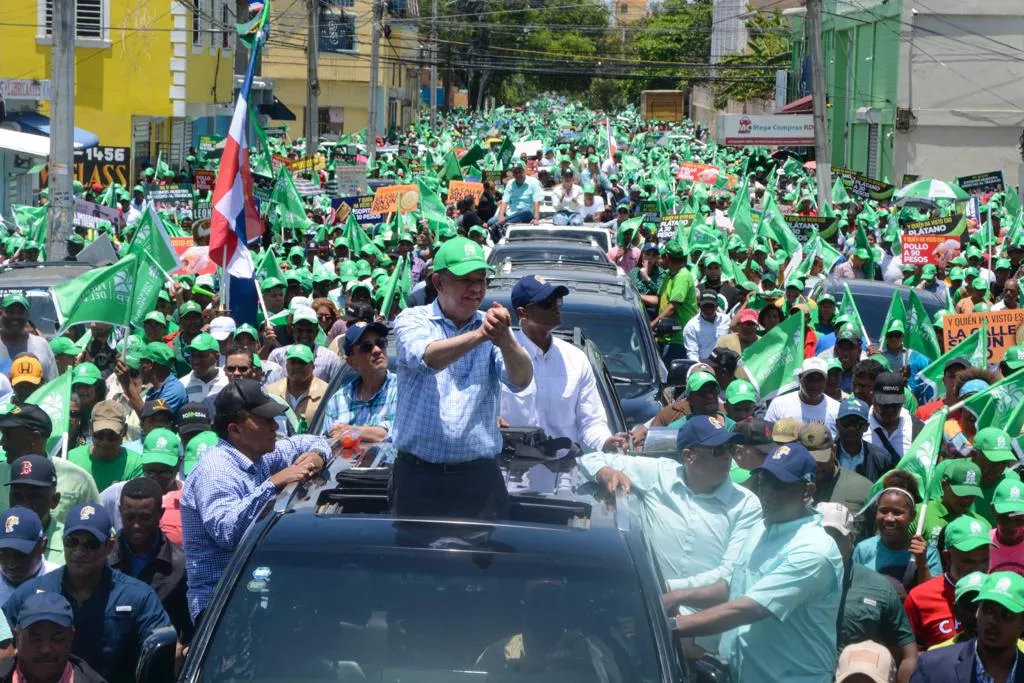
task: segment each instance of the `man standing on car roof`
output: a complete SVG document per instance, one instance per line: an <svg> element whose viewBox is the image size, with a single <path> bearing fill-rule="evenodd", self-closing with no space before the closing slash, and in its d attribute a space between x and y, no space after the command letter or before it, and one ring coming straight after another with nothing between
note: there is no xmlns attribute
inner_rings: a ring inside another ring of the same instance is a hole
<svg viewBox="0 0 1024 683"><path fill-rule="evenodd" d="M625 437L612 435L590 363L585 353L571 344L554 337L552 331L560 325L562 300L569 292L568 287L552 285L539 275L528 275L521 278L512 289L511 301L521 326L515 338L530 356L534 369L533 383L524 391L517 394L502 386L501 393L501 416L510 427L540 426L549 438L566 438L590 451L617 451L626 445Z"/></svg>
<svg viewBox="0 0 1024 683"><path fill-rule="evenodd" d="M485 294L488 267L479 244L460 236L446 241L434 256L432 277L439 295L432 305L407 308L395 319L397 355L398 398L392 436L398 455L393 468L389 494L391 509L396 516L445 516L502 518L508 510L508 494L496 458L503 448L498 424L501 383L518 392L526 388L534 377L530 357L513 336L509 311L496 302L486 312L478 310Z"/></svg>

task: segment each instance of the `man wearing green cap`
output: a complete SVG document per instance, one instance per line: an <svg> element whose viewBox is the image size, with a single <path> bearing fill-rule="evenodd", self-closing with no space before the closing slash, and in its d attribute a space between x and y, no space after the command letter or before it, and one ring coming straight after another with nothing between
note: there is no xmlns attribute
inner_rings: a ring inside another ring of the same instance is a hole
<svg viewBox="0 0 1024 683"><path fill-rule="evenodd" d="M1012 572L997 571L989 574L974 601L977 608L977 637L969 640L922 654L910 683L971 683L1020 682L1024 677L1024 655L1019 651L1018 642L1024 632L1024 577Z"/></svg>
<svg viewBox="0 0 1024 683"><path fill-rule="evenodd" d="M871 279L876 280L881 278L874 273L867 273L867 267L872 265L877 272L878 266L872 261L870 252L864 248L858 248L854 250L849 259L837 266L834 271L835 277L841 279Z"/></svg>
<svg viewBox="0 0 1024 683"><path fill-rule="evenodd" d="M218 364L220 357L220 344L214 336L206 331L195 336L186 348L192 371L182 377L180 381L184 385L188 402L193 403L208 402L212 408L216 395L228 384L228 378Z"/></svg>
<svg viewBox="0 0 1024 683"><path fill-rule="evenodd" d="M956 582L954 590L954 616L961 629L956 635L947 640L932 646L929 651L945 648L977 637L977 606L974 601L988 577L987 573L980 571L976 571L965 576Z"/></svg>
<svg viewBox="0 0 1024 683"><path fill-rule="evenodd" d="M932 293L939 297L944 302L949 291L948 286L942 281L937 278L937 267L933 264L927 264L922 267L921 274L921 282L915 287L919 290L927 291Z"/></svg>
<svg viewBox="0 0 1024 683"><path fill-rule="evenodd" d="M997 522L991 505L994 492L1009 467L1017 462L1017 458L1012 449L1011 438L1007 432L997 427L988 427L979 430L975 436L969 457L981 469L981 480L979 484L982 492L975 502L976 513L993 525Z"/></svg>
<svg viewBox="0 0 1024 683"><path fill-rule="evenodd" d="M686 261L686 253L682 245L675 241L667 243L664 249L664 261L668 274L659 293L658 315L651 321L651 328L657 333L663 359L667 364L673 358L685 356L685 348L683 344L683 328L697 312L697 294L693 278L688 268L684 268ZM658 329L664 320L677 323L679 329L658 334Z"/></svg>
<svg viewBox="0 0 1024 683"><path fill-rule="evenodd" d="M941 495L928 501L922 535L931 543L937 544L940 532L953 520L964 515L981 519L973 513L972 506L976 498L983 494L979 485L981 480L981 470L968 459L958 458L951 461L943 468L940 479Z"/></svg>
<svg viewBox="0 0 1024 683"><path fill-rule="evenodd" d="M123 361L119 360L117 374L121 387L133 410L141 417L145 403L151 400L164 400L174 414L187 401L187 395L184 387L173 371L174 355L167 343L157 342L146 345L140 356L140 377L143 385L150 386L144 397L141 394L139 385L131 381L130 369Z"/></svg>
<svg viewBox="0 0 1024 683"><path fill-rule="evenodd" d="M328 388L328 383L314 375L314 353L306 344L297 343L289 346L285 356L285 377L268 385L266 389L267 393L284 399L300 420L300 425L308 425L312 420ZM300 433L304 433L305 429L299 429Z"/></svg>
<svg viewBox="0 0 1024 683"><path fill-rule="evenodd" d="M955 308L955 313L971 313L976 305L984 303L989 291L989 282L984 278L979 276L970 280L967 294L957 301Z"/></svg>
<svg viewBox="0 0 1024 683"><path fill-rule="evenodd" d="M465 237L456 237L444 243L434 256L432 278L438 294L432 305L407 308L395 318L399 392L391 435L398 454L391 476L391 509L396 516L427 515L503 518L507 513L508 493L495 458L503 447L498 427L500 383L519 393L529 385L533 376L532 362L511 331L512 320L509 311L496 302L486 312L478 310L486 293L486 275L489 269L479 245Z"/></svg>
<svg viewBox="0 0 1024 683"><path fill-rule="evenodd" d="M996 520L996 527L993 532L992 537L994 544L990 552L990 569L994 571L1005 570L1024 575L1024 486L1016 472L1009 471L993 491L992 504Z"/></svg>
<svg viewBox="0 0 1024 683"><path fill-rule="evenodd" d="M29 301L23 294L16 292L7 295L0 300L0 366L10 367L14 358L23 353L29 353L40 361L43 367L44 382L48 382L58 376L55 357L45 338L37 335L29 334L26 327L29 321Z"/></svg>

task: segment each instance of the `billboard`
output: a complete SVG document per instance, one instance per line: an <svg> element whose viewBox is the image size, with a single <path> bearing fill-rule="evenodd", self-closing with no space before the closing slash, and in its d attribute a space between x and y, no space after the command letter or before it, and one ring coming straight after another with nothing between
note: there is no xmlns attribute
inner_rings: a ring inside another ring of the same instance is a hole
<svg viewBox="0 0 1024 683"><path fill-rule="evenodd" d="M719 114L717 118L717 134L716 138L719 143L734 146L754 145L759 146L814 146L814 132L813 115L769 115Z"/></svg>

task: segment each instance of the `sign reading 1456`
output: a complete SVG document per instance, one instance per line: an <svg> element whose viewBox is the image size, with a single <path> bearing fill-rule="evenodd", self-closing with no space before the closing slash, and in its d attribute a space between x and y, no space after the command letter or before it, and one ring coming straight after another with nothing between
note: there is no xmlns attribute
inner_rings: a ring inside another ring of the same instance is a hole
<svg viewBox="0 0 1024 683"><path fill-rule="evenodd" d="M121 147L94 147L74 152L76 157L83 157L87 161L101 163L124 163L126 159L129 148Z"/></svg>

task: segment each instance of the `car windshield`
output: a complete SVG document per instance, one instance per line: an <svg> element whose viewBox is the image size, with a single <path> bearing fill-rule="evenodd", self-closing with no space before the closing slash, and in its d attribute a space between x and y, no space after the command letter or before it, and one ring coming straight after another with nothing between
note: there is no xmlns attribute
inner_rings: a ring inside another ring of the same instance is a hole
<svg viewBox="0 0 1024 683"><path fill-rule="evenodd" d="M514 246L499 246L493 251L490 259L491 263L499 263L507 259L513 262L524 260L549 262L556 263L561 261L574 262L610 263L606 255L596 250L587 249L553 250L543 250L531 248L518 248Z"/></svg>
<svg viewBox="0 0 1024 683"><path fill-rule="evenodd" d="M641 381L650 381L653 377L652 370L649 366L638 326L641 322L632 316L626 308L602 310L600 314L594 314L577 311L568 306L563 308L561 329L580 328L585 336L595 343L602 355L609 372L616 380Z"/></svg>
<svg viewBox="0 0 1024 683"><path fill-rule="evenodd" d="M596 242L596 246L607 252L610 248L609 239L607 232L602 230L586 229L559 228L555 227L546 227L542 228L526 228L521 231L527 234L532 234L542 231L545 236L554 239L564 238L573 239L585 238L590 239Z"/></svg>
<svg viewBox="0 0 1024 683"><path fill-rule="evenodd" d="M344 552L327 546L257 550L235 587L203 659L200 679L210 683L232 681L288 681L458 683L466 682L635 683L660 681L658 658L642 591L629 567L603 566L592 559L578 563L572 558L425 548L359 548Z"/></svg>
<svg viewBox="0 0 1024 683"><path fill-rule="evenodd" d="M29 309L28 316L29 320L43 336L49 338L55 336L57 331L60 327L58 316L50 291L42 289L3 288L0 292L0 298L5 297L10 294L19 294L25 296L29 302Z"/></svg>

